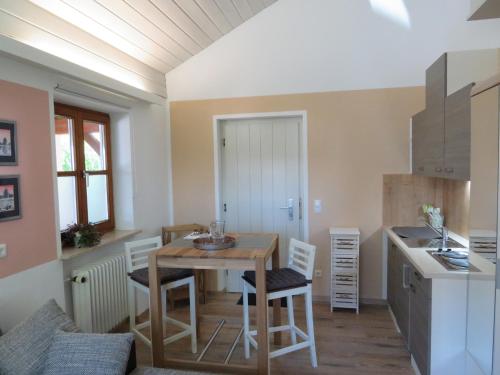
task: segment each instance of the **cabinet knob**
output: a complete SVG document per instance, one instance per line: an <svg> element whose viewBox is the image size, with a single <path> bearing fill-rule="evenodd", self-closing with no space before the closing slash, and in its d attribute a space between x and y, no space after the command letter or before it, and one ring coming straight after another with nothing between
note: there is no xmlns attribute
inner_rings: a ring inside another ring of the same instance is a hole
<svg viewBox="0 0 500 375"><path fill-rule="evenodd" d="M435 172L441 173L442 172L442 168L440 167L436 167L435 170Z"/></svg>
<svg viewBox="0 0 500 375"><path fill-rule="evenodd" d="M445 172L448 173L452 173L454 172L454 168L450 167L446 167L448 168L445 168Z"/></svg>

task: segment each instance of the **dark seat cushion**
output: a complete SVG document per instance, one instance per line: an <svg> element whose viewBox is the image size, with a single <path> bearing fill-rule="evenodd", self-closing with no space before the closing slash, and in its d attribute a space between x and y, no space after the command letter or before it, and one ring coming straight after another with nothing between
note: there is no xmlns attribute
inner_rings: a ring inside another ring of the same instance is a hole
<svg viewBox="0 0 500 375"><path fill-rule="evenodd" d="M296 271L289 268L282 268L277 271L269 270L266 271L266 292L274 292L278 291L306 286L310 281L306 280L305 276ZM255 278L255 271L245 271L242 278L255 288L256 287Z"/></svg>
<svg viewBox="0 0 500 375"><path fill-rule="evenodd" d="M190 269L163 268L159 268L159 275L160 281L162 285L167 283L176 281L193 276L193 271ZM148 268L142 268L129 273L131 279L149 288L149 277Z"/></svg>

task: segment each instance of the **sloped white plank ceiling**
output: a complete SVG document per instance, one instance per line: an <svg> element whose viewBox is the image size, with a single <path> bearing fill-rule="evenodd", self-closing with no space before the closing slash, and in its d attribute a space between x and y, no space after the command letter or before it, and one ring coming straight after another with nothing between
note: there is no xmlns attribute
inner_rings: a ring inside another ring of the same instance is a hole
<svg viewBox="0 0 500 375"><path fill-rule="evenodd" d="M162 96L166 96L165 74L205 48L277 0L15 0L0 0L0 35L8 37L135 87Z"/></svg>

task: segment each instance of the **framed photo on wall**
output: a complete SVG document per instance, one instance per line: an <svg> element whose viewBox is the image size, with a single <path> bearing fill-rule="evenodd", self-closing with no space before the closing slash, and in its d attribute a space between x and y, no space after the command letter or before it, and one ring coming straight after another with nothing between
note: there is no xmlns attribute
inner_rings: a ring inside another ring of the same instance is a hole
<svg viewBox="0 0 500 375"><path fill-rule="evenodd" d="M0 166L17 165L17 145L16 122L7 120L0 120Z"/></svg>
<svg viewBox="0 0 500 375"><path fill-rule="evenodd" d="M21 216L20 200L19 175L0 175L0 222L3 221L19 219Z"/></svg>

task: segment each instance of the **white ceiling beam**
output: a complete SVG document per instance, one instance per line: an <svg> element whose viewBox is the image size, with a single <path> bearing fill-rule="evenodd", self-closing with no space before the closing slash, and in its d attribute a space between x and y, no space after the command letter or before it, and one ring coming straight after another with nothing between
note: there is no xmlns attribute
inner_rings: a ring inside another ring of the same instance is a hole
<svg viewBox="0 0 500 375"><path fill-rule="evenodd" d="M40 30L40 33L48 33L71 44L77 48L84 50L123 68L138 75L154 82L163 80L163 73L154 69L125 53L107 44L100 39L96 38L62 19L27 1L18 1L0 0L0 9L7 13L12 15L21 20L34 26Z"/></svg>
<svg viewBox="0 0 500 375"><path fill-rule="evenodd" d="M116 33L111 29L99 23L60 0L29 0L33 3L58 17L67 21L86 32L116 48L159 71L165 73L172 69L172 68L181 61L171 61L171 65L149 53L140 47L132 43L127 39Z"/></svg>
<svg viewBox="0 0 500 375"><path fill-rule="evenodd" d="M147 50L151 54L167 62L171 65L176 66L192 55L164 34L164 39L159 37L153 39L144 33L138 28L131 25L116 14L105 7L92 0L61 0L73 7L102 25L109 25L116 33ZM161 34L161 31L156 29L155 34Z"/></svg>
<svg viewBox="0 0 500 375"><path fill-rule="evenodd" d="M149 80L135 73L109 61L89 51L56 36L50 33L9 13L2 9L0 15L1 32L6 36L32 47L107 77L144 91L157 94L162 96L166 96L166 87L164 81L155 81ZM6 0L2 0L2 6L5 5Z"/></svg>

